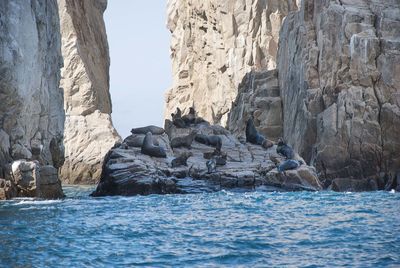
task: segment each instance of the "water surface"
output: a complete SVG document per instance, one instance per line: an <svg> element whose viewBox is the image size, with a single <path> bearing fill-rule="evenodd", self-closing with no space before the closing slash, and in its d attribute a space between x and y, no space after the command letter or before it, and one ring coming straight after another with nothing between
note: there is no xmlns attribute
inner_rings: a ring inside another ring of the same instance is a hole
<svg viewBox="0 0 400 268"><path fill-rule="evenodd" d="M79 267L139 266L220 267L283 267L400 267L400 194L385 192L361 193L307 192L236 192L224 191L204 194L91 198L87 196L94 188L82 187L64 187L67 199L55 201L38 201L27 199L0 202L0 267Z"/></svg>

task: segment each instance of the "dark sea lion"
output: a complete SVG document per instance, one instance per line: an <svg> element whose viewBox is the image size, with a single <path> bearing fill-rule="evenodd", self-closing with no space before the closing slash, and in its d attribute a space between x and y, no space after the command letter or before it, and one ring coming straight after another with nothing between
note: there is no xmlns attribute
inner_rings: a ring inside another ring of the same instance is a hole
<svg viewBox="0 0 400 268"><path fill-rule="evenodd" d="M204 152L203 154L203 158L206 159L210 159L214 157L221 157L225 159L227 159L227 157L228 157L226 152L222 152L216 149L212 152Z"/></svg>
<svg viewBox="0 0 400 268"><path fill-rule="evenodd" d="M145 135L149 132L154 135L160 135L164 133L165 131L164 129L153 125L151 125L149 126L137 128L133 128L131 131L132 134L145 134Z"/></svg>
<svg viewBox="0 0 400 268"><path fill-rule="evenodd" d="M279 138L276 151L277 153L282 155L287 159L294 159L295 155L293 149L285 143L283 139L281 138Z"/></svg>
<svg viewBox="0 0 400 268"><path fill-rule="evenodd" d="M271 141L267 139L265 139L262 144L262 147L266 149L268 149L272 147L273 147L274 143Z"/></svg>
<svg viewBox="0 0 400 268"><path fill-rule="evenodd" d="M172 168L174 168L184 165L182 166L187 166L187 159L193 155L192 152L184 152L176 158L172 160L171 165Z"/></svg>
<svg viewBox="0 0 400 268"><path fill-rule="evenodd" d="M173 120L173 124L178 128L186 128L187 126L187 125L183 119L181 118L176 118L174 119Z"/></svg>
<svg viewBox="0 0 400 268"><path fill-rule="evenodd" d="M188 126L184 120L182 118L182 113L178 106L176 112L171 114L173 124L178 128L186 128Z"/></svg>
<svg viewBox="0 0 400 268"><path fill-rule="evenodd" d="M182 116L182 120L184 121L187 126L188 126L195 123L196 117L195 111L193 107L190 107L189 109L189 113L186 115Z"/></svg>
<svg viewBox="0 0 400 268"><path fill-rule="evenodd" d="M146 135L143 142L141 149L141 153L147 155L154 157L166 158L166 153L164 148L160 146L155 146L153 143L153 137L151 132L149 130Z"/></svg>
<svg viewBox="0 0 400 268"><path fill-rule="evenodd" d="M208 123L206 120L201 117L196 117L194 123L195 125L203 123Z"/></svg>
<svg viewBox="0 0 400 268"><path fill-rule="evenodd" d="M131 135L127 137L124 141L128 146L133 147L140 147L142 146L144 141L145 135L138 134L140 135ZM157 146L159 145L158 139L157 138L153 136L153 144Z"/></svg>
<svg viewBox="0 0 400 268"><path fill-rule="evenodd" d="M217 166L222 166L226 165L227 161L227 154L222 154L219 156L214 156L216 163Z"/></svg>
<svg viewBox="0 0 400 268"><path fill-rule="evenodd" d="M215 158L212 158L206 162L207 170L208 168L208 173L212 173L212 172L216 171L216 162Z"/></svg>
<svg viewBox="0 0 400 268"><path fill-rule="evenodd" d="M195 141L206 145L215 147L218 151L221 151L222 145L222 141L221 137L215 135L211 135L197 134L195 137Z"/></svg>
<svg viewBox="0 0 400 268"><path fill-rule="evenodd" d="M181 118L182 117L182 113L179 107L178 106L175 113L175 117L173 117L173 119L176 118Z"/></svg>
<svg viewBox="0 0 400 268"><path fill-rule="evenodd" d="M299 161L291 159L288 159L281 163L278 167L278 171L281 172L288 170L292 170L298 168L302 163Z"/></svg>
<svg viewBox="0 0 400 268"><path fill-rule="evenodd" d="M265 137L258 133L258 132L256 129L252 118L249 118L246 124L246 141L252 143L252 144L263 145L264 141L265 141Z"/></svg>
<svg viewBox="0 0 400 268"><path fill-rule="evenodd" d="M176 137L171 140L171 148L175 148L184 147L191 149L191 145L197 133L196 131L192 131L189 135L181 137Z"/></svg>

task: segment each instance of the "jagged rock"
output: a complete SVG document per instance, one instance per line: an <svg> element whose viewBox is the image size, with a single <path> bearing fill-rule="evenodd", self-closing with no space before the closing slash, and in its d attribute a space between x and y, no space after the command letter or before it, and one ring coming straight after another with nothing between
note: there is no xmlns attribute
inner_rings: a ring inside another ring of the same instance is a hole
<svg viewBox="0 0 400 268"><path fill-rule="evenodd" d="M18 194L17 191L16 187L12 180L7 180L0 178L0 200L8 200L17 197Z"/></svg>
<svg viewBox="0 0 400 268"><path fill-rule="evenodd" d="M54 164L53 159L63 157L62 143L54 144L61 149L57 152L50 151L50 144L54 137L63 136L64 114L62 104L63 94L59 87L60 75L60 68L62 64L61 54L60 27L56 0L43 1L39 0L25 1L0 1L0 97L1 101L0 110L0 177L5 175L5 165L19 159L37 160L42 164Z"/></svg>
<svg viewBox="0 0 400 268"><path fill-rule="evenodd" d="M49 166L44 166L40 167L39 171L40 175L40 179L36 181L37 187L36 193L36 197L40 198L51 199L55 199L59 198L64 197L64 195L62 189L61 182L58 176L58 173L57 169L52 166L47 165Z"/></svg>
<svg viewBox="0 0 400 268"><path fill-rule="evenodd" d="M31 161L19 160L13 162L10 166L6 179L0 179L0 199L11 199L15 197L29 197L49 199L55 199L64 197L61 185L61 182L58 177L58 173L57 169L49 165L41 167L37 161Z"/></svg>
<svg viewBox="0 0 400 268"><path fill-rule="evenodd" d="M64 144L65 148L65 162L61 169L60 176L63 181L69 183L96 183L101 175L102 160L107 152L120 138L112 124L111 117L111 103L109 89L109 55L107 39L103 17L107 4L107 0L58 0L62 39L62 54L64 58L64 67L62 71L61 87L64 91L64 106L66 115Z"/></svg>
<svg viewBox="0 0 400 268"><path fill-rule="evenodd" d="M351 192L370 191L374 191L378 190L378 186L376 180L370 179L357 179L341 178L333 179L330 189L334 191L342 192L346 192L350 191Z"/></svg>
<svg viewBox="0 0 400 268"><path fill-rule="evenodd" d="M298 169L281 173L277 172L276 165L269 159L272 155L277 159L284 160L276 152L276 145L267 150L260 146L247 143L243 144L229 132L221 130L219 126L212 126L208 124L199 124L193 127L185 129L176 128L168 119L165 127L166 133L157 137L161 147L166 148L167 159L154 158L141 154L139 148L132 147L126 148L116 147L109 152L105 161L101 180L93 196L118 195L181 193L218 190L224 188L234 188L238 187L253 188L263 185L278 187L282 190L319 190L323 189L314 168L304 165ZM189 150L177 148L173 150L170 146L170 141L177 137L185 136L195 130L198 134L211 135L218 135L222 140L222 152L227 154L227 161L225 165L217 167L216 172L208 173L206 163L207 159L203 157L204 153L214 150L212 147L193 141L190 151L192 155L187 160L187 166L171 167L171 161Z"/></svg>
<svg viewBox="0 0 400 268"><path fill-rule="evenodd" d="M226 125L231 105L235 99L238 91L237 89L245 74L253 70L275 69L277 49L279 34L283 18L292 10L297 10L296 0L287 1L273 0L266 1L260 0L239 1L233 0L222 1L212 0L199 1L189 0L168 0L168 20L167 25L172 34L171 49L171 56L173 64L173 86L166 96L166 115L173 113L178 106L185 113L190 107L194 106L199 115L211 123L218 123Z"/></svg>
<svg viewBox="0 0 400 268"><path fill-rule="evenodd" d="M276 141L283 136L283 128L282 105L278 83L278 74L276 70L272 70L270 71L261 71L257 72L253 71L245 75L245 76L239 86L238 94L229 114L227 128L234 133L238 135L244 135L247 121L253 115L255 125L258 131L268 139Z"/></svg>
<svg viewBox="0 0 400 268"><path fill-rule="evenodd" d="M397 171L400 166L400 100L399 96L400 82L399 76L400 48L400 2L396 1L319 1L302 0L300 11L288 15L283 24L280 36L278 57L279 83L283 102L284 134L286 140L308 161L315 164L322 178L332 180L339 177L333 185L339 189L350 188L355 190L360 183L360 189L375 189L364 185L369 177L375 177L382 172L387 173ZM362 180L359 182L353 181L352 178ZM343 183L351 186L341 187Z"/></svg>

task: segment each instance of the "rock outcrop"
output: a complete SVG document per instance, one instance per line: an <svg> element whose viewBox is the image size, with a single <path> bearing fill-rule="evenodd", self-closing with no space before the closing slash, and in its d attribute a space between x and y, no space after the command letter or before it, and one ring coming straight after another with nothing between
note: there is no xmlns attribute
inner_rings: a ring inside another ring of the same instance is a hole
<svg viewBox="0 0 400 268"><path fill-rule="evenodd" d="M284 136L306 160L317 167L321 177L330 180L341 178L332 186L339 189L343 180L349 180L347 188L354 188L356 183L351 180L374 178L386 173L393 177L400 168L400 1L373 1L360 0L322 1L302 0L300 11L290 14L284 21L280 35L278 59L279 83L283 102Z"/></svg>
<svg viewBox="0 0 400 268"><path fill-rule="evenodd" d="M253 189L257 187L268 187L275 190L321 190L322 186L319 181L314 168L304 165L295 170L286 171L281 173L277 171L276 165L271 159L277 161L282 160L280 156L276 154L276 146L267 150L260 146L247 143L242 143L227 130L219 126L211 126L206 122L189 128L178 129L167 119L166 124L166 133L159 135L154 135L160 145L166 150L167 158L160 158L152 157L142 154L140 148L129 146L129 141L135 137L128 137L125 142L111 150L107 156L105 161L101 180L93 196L115 195L157 194L176 193L191 193L233 188L244 188ZM222 152L227 154L226 165L218 166L215 172L208 173L205 156L213 153L214 148L195 141L191 143L191 149L179 148L171 149L170 141L178 137L184 137L194 132L206 135L218 135L222 140ZM184 154L188 156L187 166L171 167L172 160Z"/></svg>
<svg viewBox="0 0 400 268"><path fill-rule="evenodd" d="M58 177L58 170L52 166L40 166L38 161L32 161L18 160L9 165L7 170L5 179L0 179L0 200L9 199L17 197L29 197L49 199L55 199L64 197L60 181Z"/></svg>
<svg viewBox="0 0 400 268"><path fill-rule="evenodd" d="M258 129L259 132L269 139L276 141L283 136L283 121L282 102L278 85L278 74L276 70L271 70L269 71L251 72L246 75L240 85L237 97L235 101L232 105L231 110L229 114L227 128L238 136L243 136L245 131L247 120L253 115L255 125Z"/></svg>
<svg viewBox="0 0 400 268"><path fill-rule="evenodd" d="M74 184L79 183L94 183L98 181L101 173L102 160L107 152L120 138L112 124L111 117L111 102L109 90L109 67L110 63L107 38L103 18L103 14L107 5L107 0L58 0L61 26L62 42L62 54L64 58L64 67L62 71L61 86L64 90L64 107L66 115L64 139L65 151L65 162L62 167L60 176L63 182Z"/></svg>
<svg viewBox="0 0 400 268"><path fill-rule="evenodd" d="M168 26L172 33L172 54L174 85L167 97L167 115L177 107L195 106L200 115L213 122L225 124L227 115L227 127L237 136L243 136L246 120L253 114L255 124L261 133L273 140L282 135L309 164L315 166L320 177L328 187L335 178L335 189L361 188L366 189L382 189L382 184L390 183L400 171L400 63L400 1L305 0L276 2L272 1L226 1L222 4L211 1L195 3L188 1L170 1ZM214 21L220 22L213 26Z"/></svg>
<svg viewBox="0 0 400 268"><path fill-rule="evenodd" d="M187 112L189 107L194 106L201 117L211 122L226 125L232 102L234 102L238 91L238 87L246 73L255 70L274 69L276 65L276 59L279 37L279 32L283 19L290 10L297 10L296 0L283 1L277 0L218 1L214 0L199 1L191 0L168 0L168 27L172 34L171 55L173 66L173 86L166 96L166 118L175 111L176 107L181 107L183 111Z"/></svg>
<svg viewBox="0 0 400 268"><path fill-rule="evenodd" d="M62 165L64 152L62 143L64 119L63 104L63 93L59 87L60 75L60 69L62 65L60 31L58 12L56 0L43 1L39 0L25 1L15 1L5 0L0 2L0 136L0 177L6 177L6 164L20 159L37 160L38 165L44 166L51 165L57 168ZM10 182L2 181L3 189L12 189Z"/></svg>

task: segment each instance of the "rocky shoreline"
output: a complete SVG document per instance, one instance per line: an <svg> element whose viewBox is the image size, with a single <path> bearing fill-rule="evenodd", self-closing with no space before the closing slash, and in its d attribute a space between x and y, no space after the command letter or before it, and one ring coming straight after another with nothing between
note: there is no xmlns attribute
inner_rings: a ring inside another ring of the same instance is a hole
<svg viewBox="0 0 400 268"><path fill-rule="evenodd" d="M202 123L186 128L176 128L170 120L166 120L165 133L152 136L157 143L165 149L167 157L163 158L152 157L141 153L141 148L132 146L131 141L145 134L133 134L125 139L123 143L117 145L108 153L104 162L102 177L97 189L93 192L92 196L152 194L187 193L210 191L215 191L223 189L241 188L254 189L258 187L270 187L277 189L290 191L303 190L317 191L322 190L322 186L313 167L304 165L295 170L290 170L283 172L278 172L275 162L283 162L284 158L276 153L276 145L267 149L259 145L250 144L234 136L227 130L219 126L214 126L207 123ZM217 167L215 172L208 172L206 157L214 152L214 148L201 143L195 140L191 143L191 148L171 148L170 141L180 137L185 137L194 131L201 135L212 135L220 137L222 141L222 152L226 154L226 164ZM187 160L187 166L171 167L172 160L183 154L188 154L192 155Z"/></svg>

